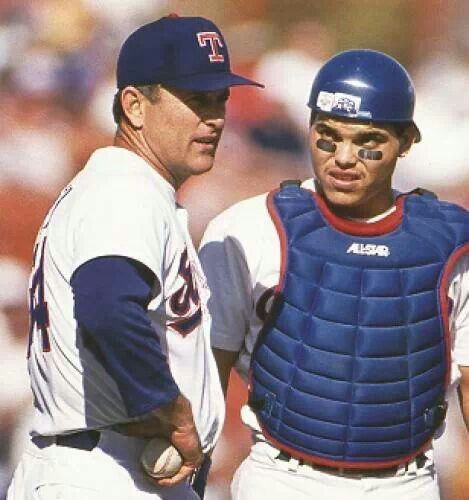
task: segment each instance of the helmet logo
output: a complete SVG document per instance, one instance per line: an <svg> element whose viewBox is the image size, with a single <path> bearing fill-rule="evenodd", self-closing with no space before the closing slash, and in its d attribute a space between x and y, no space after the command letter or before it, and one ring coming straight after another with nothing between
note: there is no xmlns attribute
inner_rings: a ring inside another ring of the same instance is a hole
<svg viewBox="0 0 469 500"><path fill-rule="evenodd" d="M350 114L357 114L359 107L359 101L358 103L358 108L355 100L349 96L341 95L343 96L338 97L332 109L334 111L344 111Z"/></svg>
<svg viewBox="0 0 469 500"><path fill-rule="evenodd" d="M317 98L316 106L321 110L325 112L339 112L346 113L350 115L356 115L360 112L361 99L360 97L348 94L340 93L333 93L322 91L320 91Z"/></svg>
<svg viewBox="0 0 469 500"><path fill-rule="evenodd" d="M207 47L207 41L210 45L211 53L209 54L209 58L210 62L224 62L225 59L223 54L219 53L219 49L224 46L222 40L220 36L217 32L198 32L197 35L197 39L200 47Z"/></svg>

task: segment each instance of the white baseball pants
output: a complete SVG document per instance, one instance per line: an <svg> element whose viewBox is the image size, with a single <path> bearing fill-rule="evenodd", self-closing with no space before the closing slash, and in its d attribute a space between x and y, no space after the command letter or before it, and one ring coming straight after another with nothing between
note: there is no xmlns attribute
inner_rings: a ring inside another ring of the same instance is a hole
<svg viewBox="0 0 469 500"><path fill-rule="evenodd" d="M187 482L170 488L159 488L147 480L139 465L139 457L145 443L144 440L123 436L114 432L106 431L101 433L101 438L97 446L90 451L61 446L53 444L41 449L31 442L22 457L16 470L8 492L7 500L200 500Z"/></svg>
<svg viewBox="0 0 469 500"><path fill-rule="evenodd" d="M284 500L288 498L298 500L439 500L440 496L431 451L424 467L418 469L414 460L406 467L400 467L396 475L350 476L316 470L308 465L300 465L294 459L288 462L277 459L279 451L263 441L253 444L250 454L242 463L236 472L231 485L232 500L257 500L265 498L271 500Z"/></svg>

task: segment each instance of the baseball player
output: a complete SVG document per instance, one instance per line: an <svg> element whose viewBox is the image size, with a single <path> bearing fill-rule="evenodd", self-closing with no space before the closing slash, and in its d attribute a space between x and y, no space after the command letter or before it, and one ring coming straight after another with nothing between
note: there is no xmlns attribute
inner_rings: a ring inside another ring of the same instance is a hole
<svg viewBox="0 0 469 500"><path fill-rule="evenodd" d="M314 80L308 104L311 109L309 140L315 178L303 183L289 181L270 193L240 202L215 218L208 226L201 245L200 258L210 286L214 353L225 390L232 366L249 384L249 399L240 416L256 437L250 454L237 470L231 487L233 499L316 499L437 500L439 495L432 455L432 440L440 431L445 418L448 389L459 385L463 415L469 428L469 217L465 210L421 190L405 194L392 190L392 177L397 161L421 136L413 120L414 88L408 73L396 60L378 51L352 50L338 54L324 64Z"/></svg>
<svg viewBox="0 0 469 500"><path fill-rule="evenodd" d="M65 188L49 212L39 232L34 251L34 264L30 284L30 306L31 322L28 360L35 410L31 442L17 468L8 493L8 500L198 499L188 480L219 436L224 417L222 393L209 342L210 317L207 310L208 287L187 230L187 213L175 202L175 192L188 177L210 170L224 125L225 107L231 85L260 85L231 72L227 46L219 29L207 18L170 16L138 28L122 45L117 64L117 92L113 111L118 126L113 146L95 151L82 171ZM172 478L151 482L140 469L139 457L149 437L164 436L182 453L183 468Z"/></svg>

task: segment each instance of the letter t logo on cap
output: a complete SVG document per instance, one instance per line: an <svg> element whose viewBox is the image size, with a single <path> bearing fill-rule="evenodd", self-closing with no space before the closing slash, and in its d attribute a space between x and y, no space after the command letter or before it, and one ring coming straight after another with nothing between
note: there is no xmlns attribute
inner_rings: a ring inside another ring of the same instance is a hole
<svg viewBox="0 0 469 500"><path fill-rule="evenodd" d="M207 42L210 44L211 52L209 55L210 62L224 62L224 55L219 53L218 48L223 47L223 43L220 36L217 32L198 32L197 35L197 39L201 48L207 46Z"/></svg>

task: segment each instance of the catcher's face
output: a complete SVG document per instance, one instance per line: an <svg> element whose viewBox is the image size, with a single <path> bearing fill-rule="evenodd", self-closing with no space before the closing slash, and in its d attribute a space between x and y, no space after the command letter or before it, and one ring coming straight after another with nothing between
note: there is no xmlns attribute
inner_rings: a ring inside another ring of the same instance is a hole
<svg viewBox="0 0 469 500"><path fill-rule="evenodd" d="M310 131L310 147L314 171L318 190L324 197L333 210L346 217L369 218L382 213L393 204L391 181L398 156L408 150L412 142L412 137L398 137L393 127L332 117L318 114L313 122Z"/></svg>
<svg viewBox="0 0 469 500"><path fill-rule="evenodd" d="M161 87L159 97L153 102L146 100L143 118L142 134L147 146L151 151L155 164L175 187L179 187L188 177L206 172L212 168L215 154L225 122L225 110L226 102L229 96L229 90L205 92L197 92Z"/></svg>

